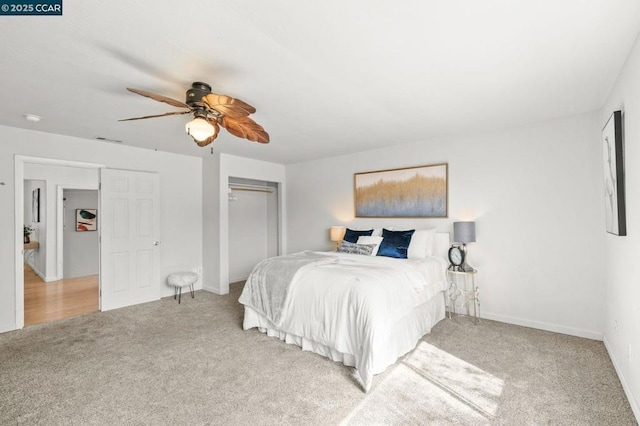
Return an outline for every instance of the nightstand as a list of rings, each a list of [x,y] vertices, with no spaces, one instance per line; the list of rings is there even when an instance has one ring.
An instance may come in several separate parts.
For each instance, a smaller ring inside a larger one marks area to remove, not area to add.
[[[479,290],[476,284],[476,280],[477,270],[466,272],[461,271],[447,270],[447,277],[449,285],[447,293],[449,304],[449,319],[452,319],[452,313],[456,314],[456,307],[466,308],[466,315],[473,318],[473,320],[477,325],[480,321],[480,311]],[[471,305],[473,305],[473,313],[471,314]]]

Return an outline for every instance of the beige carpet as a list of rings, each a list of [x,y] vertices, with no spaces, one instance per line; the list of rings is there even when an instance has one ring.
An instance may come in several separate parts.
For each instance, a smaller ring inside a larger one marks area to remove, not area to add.
[[[365,395],[351,377],[353,370],[252,330],[241,330],[242,308],[236,301],[242,285],[232,285],[232,295],[220,296],[198,291],[194,300],[186,296],[180,306],[172,298],[133,307],[64,320],[0,335],[0,425],[168,425],[285,424],[324,425],[340,424],[529,425],[637,425],[602,342],[588,340],[488,321],[475,326],[465,318],[441,321],[415,350],[374,379],[372,390]]]

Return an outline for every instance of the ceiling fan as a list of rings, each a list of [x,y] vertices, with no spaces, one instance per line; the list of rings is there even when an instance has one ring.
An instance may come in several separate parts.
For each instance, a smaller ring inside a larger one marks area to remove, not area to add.
[[[220,126],[224,127],[228,132],[238,137],[261,143],[269,143],[269,135],[264,128],[247,116],[257,111],[254,107],[240,100],[229,96],[212,93],[210,85],[200,82],[194,82],[186,92],[186,101],[182,102],[168,97],[137,89],[126,88],[131,92],[177,107],[186,108],[185,110],[154,115],[123,119],[118,121],[127,121],[175,115],[193,114],[194,119],[186,124],[186,132],[193,138],[197,145],[203,147],[211,143],[218,135]]]

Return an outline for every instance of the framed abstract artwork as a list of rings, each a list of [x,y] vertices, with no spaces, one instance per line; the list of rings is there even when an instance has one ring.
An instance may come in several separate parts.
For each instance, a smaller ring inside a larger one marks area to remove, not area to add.
[[[37,188],[32,191],[32,222],[40,222],[40,188]]]
[[[605,195],[605,209],[606,231],[612,234],[622,236],[626,236],[625,192],[624,165],[624,154],[622,116],[622,111],[615,111],[611,116],[602,130],[603,164]]]
[[[97,209],[76,209],[76,231],[84,232],[85,231],[97,231]]]
[[[359,173],[354,174],[355,202],[355,217],[417,217],[446,218],[448,214],[448,163],[438,164],[396,169]]]

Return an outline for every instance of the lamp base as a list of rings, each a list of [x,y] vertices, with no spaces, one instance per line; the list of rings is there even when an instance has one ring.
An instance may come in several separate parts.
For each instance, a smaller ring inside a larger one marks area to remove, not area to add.
[[[474,272],[475,270],[474,268],[470,266],[467,262],[467,250],[466,245],[467,244],[463,243],[460,248],[463,253],[463,262],[457,269],[458,271],[463,272]]]

